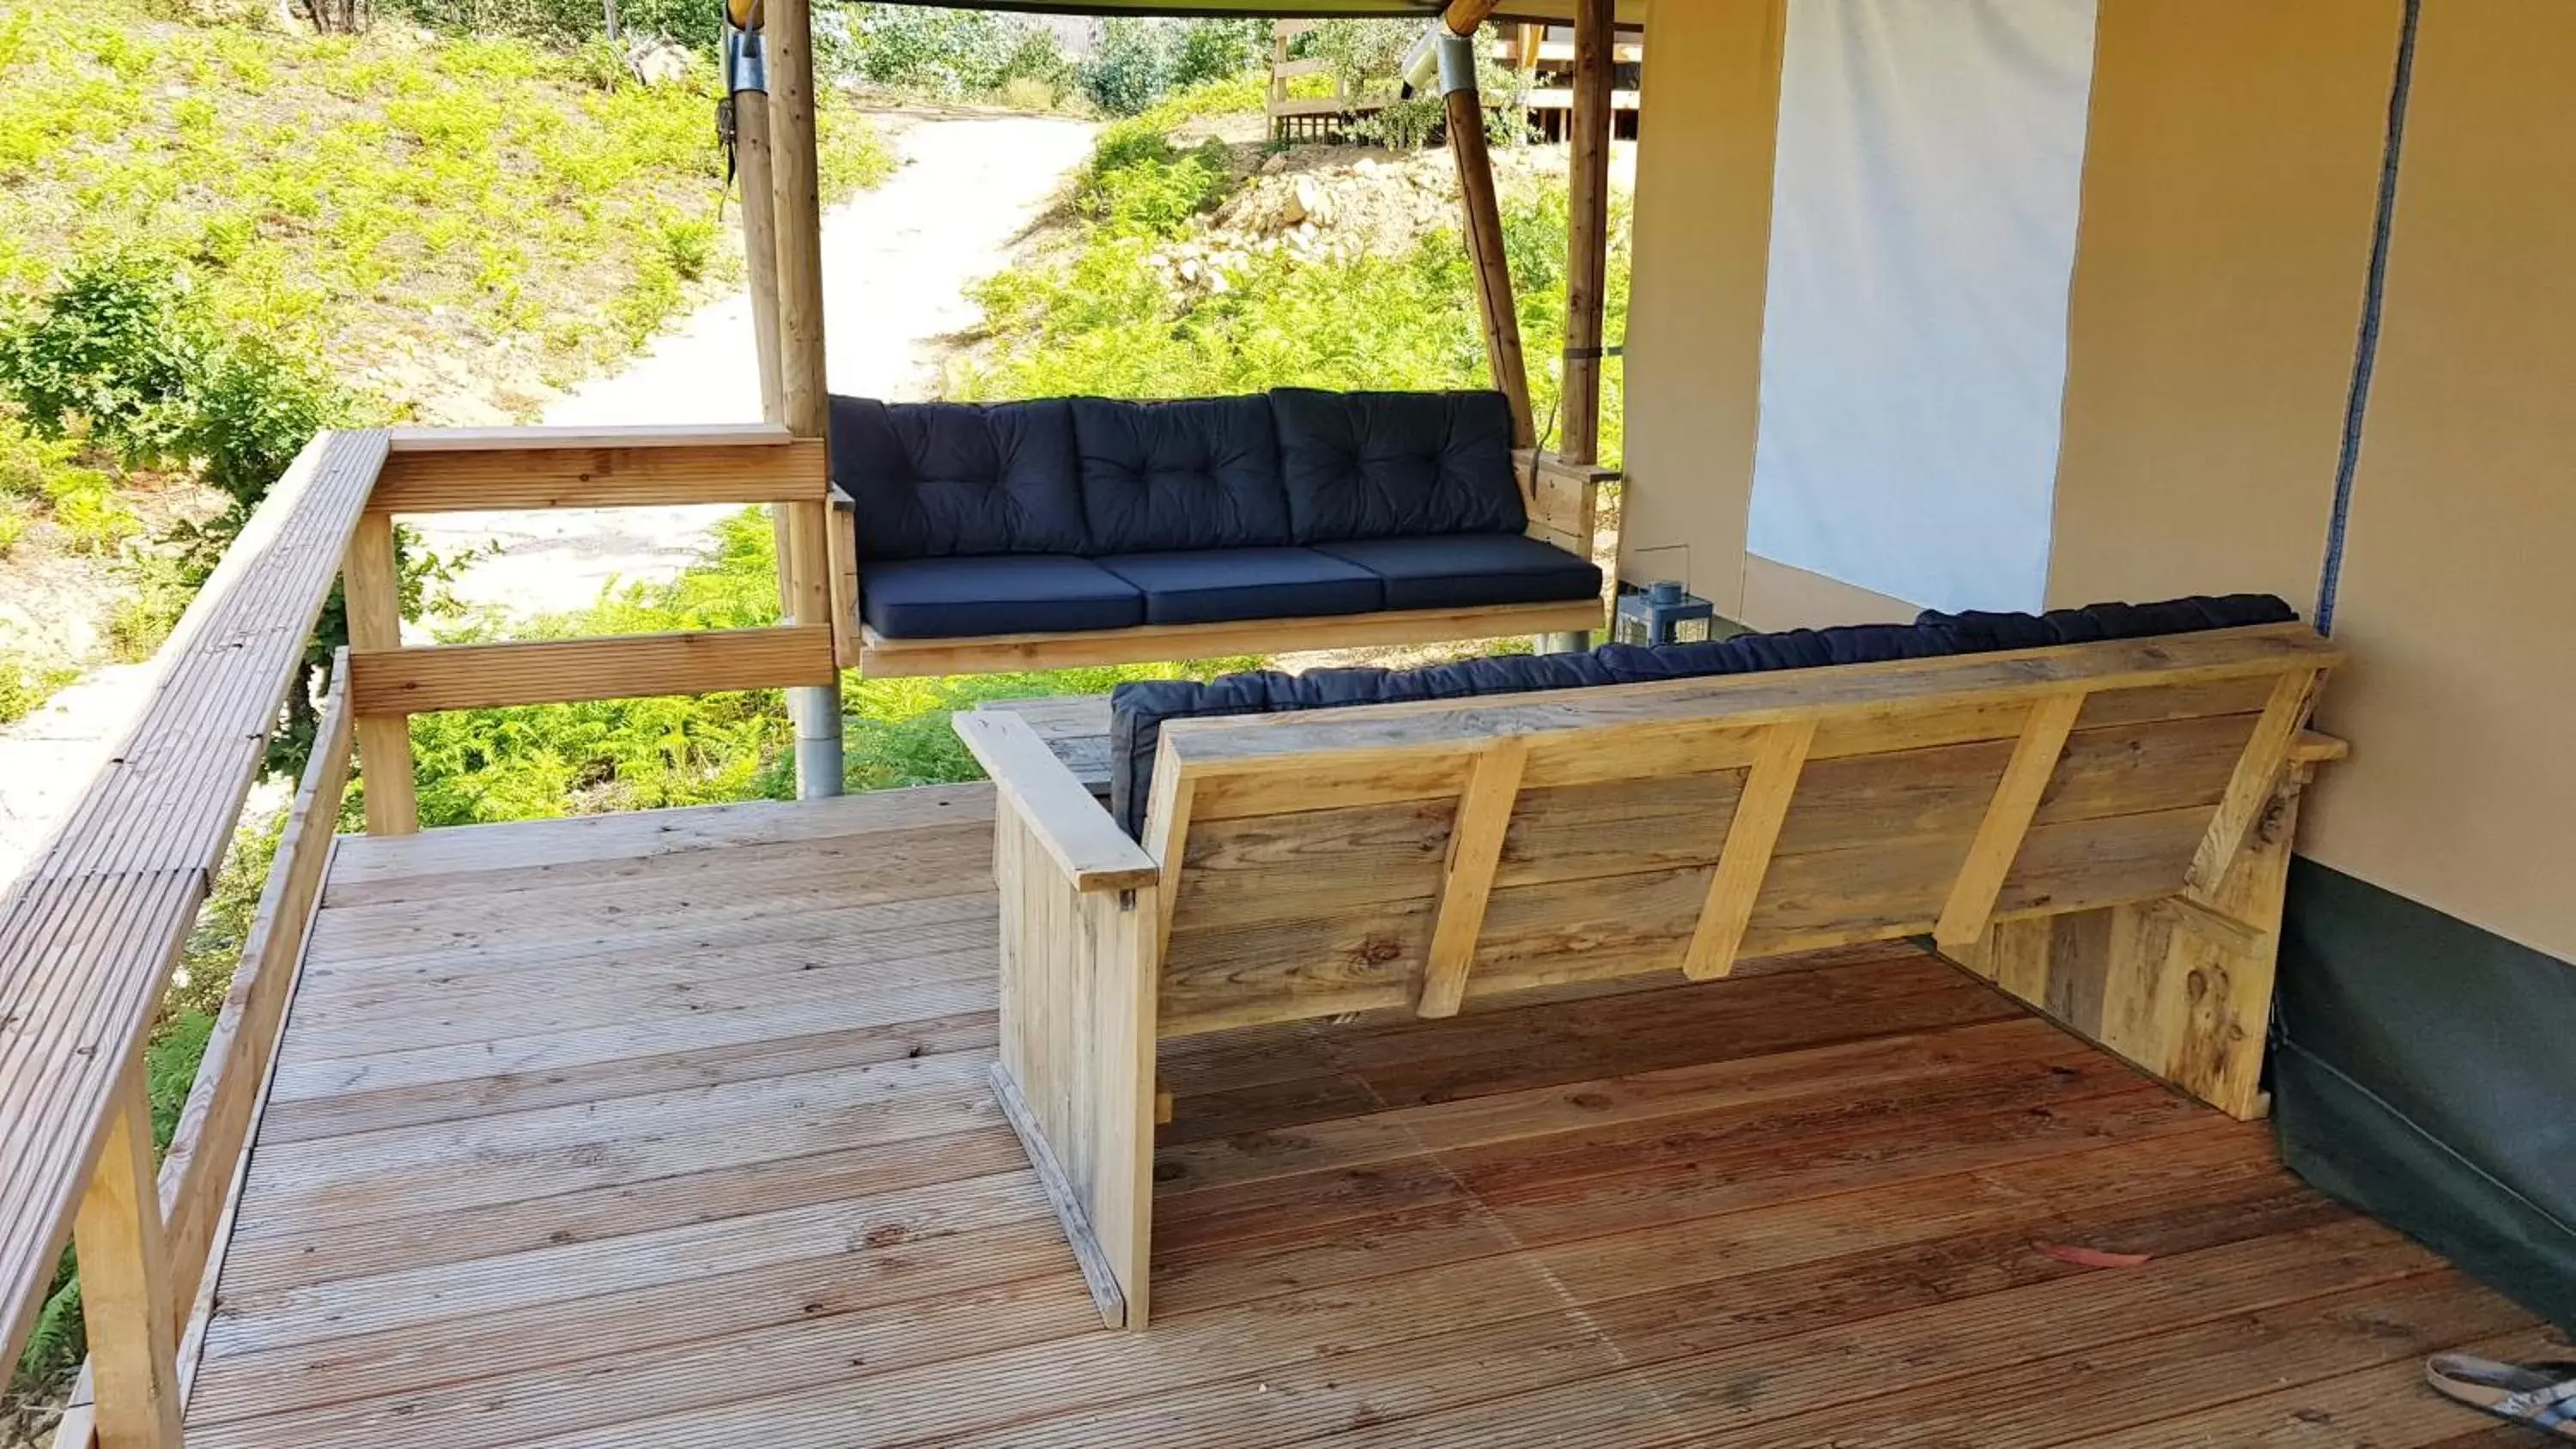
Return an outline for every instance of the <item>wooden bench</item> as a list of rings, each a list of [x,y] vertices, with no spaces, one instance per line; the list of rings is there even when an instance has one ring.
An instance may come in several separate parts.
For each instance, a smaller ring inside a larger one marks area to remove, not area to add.
[[[955,727],[996,782],[1002,1037],[996,1090],[1050,1189],[1106,1321],[1137,1328],[1147,1321],[1156,1041],[1250,1025],[1408,1005],[1435,1018],[1496,992],[1652,972],[1722,978],[1739,959],[1928,933],[1950,958],[2165,1079],[2240,1117],[2255,1116],[2282,893],[2299,790],[2311,765],[2342,748],[2303,730],[2318,685],[2341,655],[2303,625],[2281,625],[2046,649],[1549,693],[1165,723],[1142,846],[1124,835],[1024,713],[960,714]]]

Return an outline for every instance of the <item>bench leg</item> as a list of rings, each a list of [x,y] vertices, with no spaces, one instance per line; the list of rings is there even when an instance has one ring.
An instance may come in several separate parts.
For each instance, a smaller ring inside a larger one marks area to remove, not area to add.
[[[1005,792],[997,798],[995,872],[1001,907],[1000,1056],[992,1071],[998,1104],[1020,1138],[1067,1235],[1105,1324],[1139,1330],[1147,1322],[1155,1091],[1157,890],[1151,886],[1128,892],[1076,892]]]
[[[1579,653],[1590,650],[1590,631],[1573,632],[1541,634],[1533,637],[1534,652],[1541,654]]]

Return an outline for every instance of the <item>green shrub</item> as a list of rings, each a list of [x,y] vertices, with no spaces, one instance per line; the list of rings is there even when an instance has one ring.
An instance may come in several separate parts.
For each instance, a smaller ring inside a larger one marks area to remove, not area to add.
[[[0,494],[0,558],[6,558],[32,524],[34,513],[32,506],[24,500],[16,497]]]
[[[1051,104],[1073,87],[1074,69],[1049,29],[1027,18],[993,12],[887,4],[849,6],[856,18],[845,64],[860,78],[876,86],[955,100],[1002,93],[1016,81],[1046,86]]]
[[[1213,82],[1241,77],[1267,54],[1269,25],[1261,20],[1183,20],[1121,16],[1100,21],[1095,53],[1079,67],[1080,87],[1098,109],[1115,117],[1143,114],[1174,93]]]
[[[58,664],[35,661],[13,653],[0,650],[0,725],[13,723],[40,708],[54,694],[77,678],[77,671]]]
[[[1109,126],[1096,141],[1094,155],[1076,185],[1076,203],[1112,236],[1166,237],[1178,234],[1191,218],[1216,206],[1234,183],[1230,153],[1222,141],[1211,140],[1186,153],[1175,149],[1162,129],[1141,117]]]
[[[57,439],[80,431],[131,456],[157,456],[171,434],[171,403],[185,393],[202,362],[205,334],[185,301],[183,277],[164,260],[135,251],[96,258],[71,268],[54,290],[0,333],[0,388],[20,407],[36,434]]]

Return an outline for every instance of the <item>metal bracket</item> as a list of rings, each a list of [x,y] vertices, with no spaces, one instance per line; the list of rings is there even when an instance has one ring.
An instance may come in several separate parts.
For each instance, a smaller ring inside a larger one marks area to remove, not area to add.
[[[1443,97],[1463,91],[1472,94],[1478,90],[1474,36],[1457,36],[1443,27],[1436,38],[1440,87]]]
[[[756,21],[750,29],[741,29],[728,24],[723,33],[722,70],[727,93],[756,92],[765,94],[768,90],[766,52],[763,33]]]

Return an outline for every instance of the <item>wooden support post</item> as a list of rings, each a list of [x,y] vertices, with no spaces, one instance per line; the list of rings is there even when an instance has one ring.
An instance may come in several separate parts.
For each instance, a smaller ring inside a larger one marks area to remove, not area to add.
[[[1759,742],[1710,882],[1707,897],[1685,954],[1684,973],[1692,980],[1722,977],[1731,970],[1757,902],[1779,835],[1817,730],[1816,719],[1806,718],[1768,727]]]
[[[2078,691],[2046,697],[2032,707],[1934,929],[1935,940],[1945,949],[1963,946],[1981,937],[2084,703],[2085,693]]]
[[[342,569],[344,605],[352,654],[400,649],[401,607],[391,514],[370,511],[362,515],[352,534]],[[407,714],[359,715],[355,727],[369,835],[409,835],[419,829],[415,776]]]
[[[1460,1008],[1528,753],[1526,736],[1504,735],[1478,753],[1471,765],[1452,825],[1442,897],[1417,1006],[1418,1015],[1431,1018],[1455,1015]]]
[[[96,1439],[104,1449],[175,1449],[181,1442],[174,1294],[156,1183],[149,1102],[138,1053],[117,1090],[117,1103],[97,1164],[77,1212],[75,1231],[95,1402]]]
[[[809,0],[769,0],[767,13],[772,101],[768,109],[776,235],[782,419],[797,436],[823,438],[828,430],[815,90]],[[830,620],[829,514],[823,502],[775,504],[781,518],[779,562],[788,623],[823,623]],[[789,707],[796,734],[798,792],[801,799],[837,795],[843,790],[840,701],[837,684],[790,690]]]
[[[767,93],[744,89],[733,94],[737,172],[740,180],[742,226],[763,421],[785,422],[778,271],[779,248],[771,135]]]
[[[1608,268],[1609,170],[1611,143],[1615,0],[1576,0],[1574,93],[1569,125],[1569,258],[1559,455],[1575,463],[1595,463],[1599,458],[1603,350]]]
[[[1463,232],[1470,257],[1492,383],[1510,402],[1514,420],[1516,446],[1532,446],[1536,434],[1487,138],[1483,106],[1476,86],[1472,38],[1491,5],[1472,5],[1461,2],[1444,15],[1440,67],[1448,140],[1458,174],[1464,218]]]

